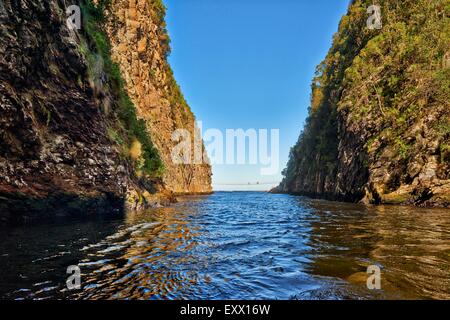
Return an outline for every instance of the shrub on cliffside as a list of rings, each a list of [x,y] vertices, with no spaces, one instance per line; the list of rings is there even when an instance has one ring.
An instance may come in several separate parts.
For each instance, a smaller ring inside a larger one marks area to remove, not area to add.
[[[163,164],[158,153],[151,140],[144,120],[138,118],[135,108],[125,89],[119,66],[111,60],[110,46],[108,38],[102,30],[101,25],[104,18],[103,13],[111,0],[99,0],[96,6],[92,0],[86,0],[82,2],[82,8],[86,33],[91,42],[90,47],[82,51],[84,52],[89,64],[94,82],[101,78],[104,72],[107,76],[107,80],[111,93],[115,98],[115,111],[119,121],[118,126],[119,131],[124,133],[125,137],[119,141],[127,144],[126,149],[131,148],[134,141],[139,141],[142,150],[139,156],[142,159],[133,163],[139,163],[136,167],[136,173],[144,172],[149,177],[157,177],[161,176],[163,169]],[[102,62],[102,68],[96,68],[98,61]]]
[[[382,29],[367,29],[368,9],[374,2],[366,0],[356,0],[351,3],[347,15],[342,18],[338,31],[333,39],[333,45],[325,59],[318,67],[312,86],[311,105],[305,127],[296,145],[292,149],[281,190],[316,195],[345,200],[358,200],[365,196],[374,201],[383,201],[384,195],[392,200],[395,192],[408,202],[422,202],[436,196],[439,201],[447,202],[450,174],[449,164],[450,118],[450,68],[446,61],[449,54],[450,24],[450,8],[446,0],[420,0],[416,1],[384,0],[377,1],[381,9]]]

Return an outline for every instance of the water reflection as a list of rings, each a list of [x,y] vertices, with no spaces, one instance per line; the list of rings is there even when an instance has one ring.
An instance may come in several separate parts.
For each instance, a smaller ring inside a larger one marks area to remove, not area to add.
[[[449,299],[450,293],[450,209],[431,209],[387,206],[369,207],[333,203],[313,200],[310,205],[316,210],[316,216],[321,219],[313,224],[315,229],[313,236],[314,246],[320,249],[321,254],[310,267],[313,273],[353,280],[359,279],[351,276],[366,271],[368,265],[378,265],[382,267],[382,285],[384,292],[394,298],[422,298]]]
[[[218,193],[211,196],[186,198],[173,207],[156,209],[141,213],[129,213],[122,219],[69,222],[5,230],[0,237],[0,267],[5,274],[0,280],[0,297],[4,299],[20,298],[115,299],[356,299],[428,298],[450,299],[450,211],[446,209],[428,209],[397,207],[368,207],[351,204],[343,204],[283,195],[272,195],[261,193]],[[65,287],[66,267],[77,263],[82,271],[82,291],[68,291]],[[365,285],[367,265],[378,264],[382,269],[382,291],[369,291]]]
[[[201,267],[201,261],[197,260],[193,254],[199,237],[198,227],[190,224],[196,212],[188,207],[183,207],[183,211],[176,208],[168,208],[152,210],[145,213],[129,213],[126,218],[125,224],[113,234],[98,243],[82,248],[87,256],[80,263],[85,281],[85,289],[74,297],[85,298],[145,299],[178,298],[187,297],[195,288],[195,284],[200,281],[197,269]]]

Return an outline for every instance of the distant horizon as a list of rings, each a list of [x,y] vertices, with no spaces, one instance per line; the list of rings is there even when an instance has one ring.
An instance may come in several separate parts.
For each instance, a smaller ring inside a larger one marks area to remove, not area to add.
[[[332,38],[338,27],[340,19],[348,10],[348,0],[332,2],[325,0],[311,1],[275,1],[261,0],[256,7],[254,1],[220,0],[214,1],[202,0],[188,1],[164,0],[167,10],[167,26],[171,40],[172,51],[169,61],[183,93],[197,119],[202,122],[205,129],[215,128],[223,132],[227,129],[280,129],[279,168],[274,176],[260,176],[261,165],[213,164],[213,190],[265,191],[255,183],[271,182],[268,191],[282,181],[281,171],[286,167],[291,147],[296,143],[307,116],[310,99],[310,86],[317,65],[321,63],[331,46]]]
[[[271,191],[269,190],[216,190],[212,192],[214,193],[218,193],[222,192],[226,193],[231,192],[247,192],[251,193],[254,192],[267,193]]]

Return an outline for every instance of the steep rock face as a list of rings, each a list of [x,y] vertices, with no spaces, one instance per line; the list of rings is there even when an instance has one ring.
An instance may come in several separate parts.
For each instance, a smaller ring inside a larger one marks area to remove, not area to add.
[[[65,198],[69,202],[81,197],[89,199],[96,203],[103,198],[108,201],[121,196],[126,190],[129,182],[126,165],[119,160],[119,155],[108,138],[106,132],[106,118],[97,104],[86,74],[87,70],[84,58],[78,51],[77,35],[69,30],[62,22],[64,11],[57,1],[1,1],[0,6],[0,113],[0,193],[3,200],[0,205],[0,219],[5,220],[15,219],[26,206],[26,196],[42,199],[47,198],[48,203],[35,203],[53,211],[51,197]],[[49,216],[55,212],[48,212]]]
[[[135,89],[130,85],[130,95],[140,92],[139,99],[152,101],[152,105],[165,110],[156,115],[152,123],[139,121],[139,116],[146,118],[146,113],[151,109],[139,108],[137,118],[124,90],[120,88],[120,76],[112,75],[113,66],[100,52],[101,33],[90,34],[86,29],[89,18],[83,15],[83,29],[70,31],[66,23],[66,1],[31,0],[13,1],[0,1],[0,223],[41,219],[47,216],[122,210],[126,207],[138,208],[167,202],[172,198],[160,177],[157,152],[153,150],[151,139],[156,138],[159,150],[163,151],[165,138],[158,138],[159,131],[153,127],[170,108],[163,96],[151,91],[142,92],[141,86]],[[191,169],[193,182],[188,186],[180,179],[180,189],[173,188],[179,176],[171,173],[172,164],[164,157],[168,172],[165,182],[173,191],[188,192],[192,191],[205,192],[210,191],[210,168],[206,165],[199,169]],[[148,56],[158,55],[157,48],[150,47],[147,52]],[[88,1],[74,1],[84,8]],[[134,48],[130,47],[129,58],[135,54]],[[141,130],[144,122],[149,131]]]
[[[164,163],[163,181],[166,187],[176,193],[211,193],[211,168],[205,155],[202,164],[177,164],[172,162],[172,151],[178,141],[172,141],[172,135],[176,129],[187,129],[192,142],[191,160],[193,160],[194,144],[195,118],[183,97],[179,88],[175,81],[170,67],[166,59],[169,49],[169,40],[163,19],[164,13],[164,7],[159,0],[150,1],[144,0],[111,0],[106,11],[107,20],[106,29],[112,45],[111,51],[113,60],[119,64],[125,81],[127,90],[138,111],[139,116],[145,120],[154,142]]]
[[[410,204],[426,206],[449,206],[450,200],[450,83],[449,42],[450,34],[449,9],[447,1],[398,1],[394,0],[378,1],[381,10],[382,28],[372,30],[367,27],[368,9],[372,1],[352,1],[347,15],[343,17],[331,49],[325,60],[318,68],[312,86],[310,114],[297,145],[292,148],[289,163],[284,173],[285,178],[275,191],[300,194],[337,200],[376,203]]]

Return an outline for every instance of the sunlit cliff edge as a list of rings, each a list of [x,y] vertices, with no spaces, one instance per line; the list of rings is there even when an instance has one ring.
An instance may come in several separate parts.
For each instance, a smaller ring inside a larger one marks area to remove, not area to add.
[[[382,203],[448,207],[450,203],[450,55],[449,47],[450,31],[450,8],[447,0],[421,1],[382,0],[378,1],[358,0],[351,2],[348,12],[341,20],[338,31],[333,38],[333,45],[324,61],[317,68],[316,75],[312,82],[311,102],[308,119],[296,145],[291,149],[290,158],[281,183],[273,192],[288,193],[344,201],[378,204]],[[374,3],[380,5],[382,28],[368,29],[367,21],[370,14],[366,11]]]
[[[174,194],[211,193],[211,168],[209,164],[176,165],[171,162],[171,150],[176,143],[171,138],[173,131],[183,128],[192,133],[195,129],[195,119],[174,78],[167,60],[170,41],[164,23],[165,9],[160,0],[122,0],[99,1],[81,0],[72,3],[81,7],[82,28],[74,31],[67,26],[66,1],[49,0],[0,1],[0,223],[33,221],[46,217],[71,214],[89,215],[103,211],[110,212],[164,205],[174,200]]]

